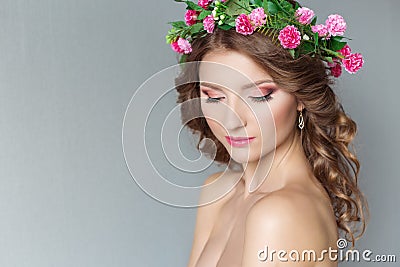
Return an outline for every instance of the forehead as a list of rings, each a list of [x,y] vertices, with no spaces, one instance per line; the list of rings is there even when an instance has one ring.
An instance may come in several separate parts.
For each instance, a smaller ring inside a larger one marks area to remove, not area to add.
[[[236,90],[242,87],[261,80],[272,80],[272,77],[252,59],[246,55],[235,51],[220,51],[218,52],[212,52],[205,55],[199,67],[199,76],[200,82],[204,82],[218,84],[218,85]]]

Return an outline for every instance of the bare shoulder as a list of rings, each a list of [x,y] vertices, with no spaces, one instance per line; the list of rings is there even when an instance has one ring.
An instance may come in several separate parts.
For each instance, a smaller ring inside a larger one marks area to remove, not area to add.
[[[247,219],[247,223],[252,224],[260,224],[275,228],[282,229],[286,232],[290,231],[298,235],[305,234],[309,237],[311,233],[307,231],[311,229],[313,233],[321,227],[324,219],[321,216],[321,202],[313,196],[311,196],[299,188],[285,188],[271,193],[262,198],[253,205],[249,212]],[[283,228],[284,226],[288,229]]]
[[[285,188],[271,193],[262,198],[255,203],[249,211],[246,220],[244,255],[243,256],[244,266],[258,266],[260,262],[257,257],[257,253],[266,246],[271,250],[284,250],[288,252],[294,249],[300,252],[307,250],[312,250],[319,252],[330,247],[334,247],[337,238],[336,223],[332,214],[329,206],[322,196],[311,193],[303,188],[294,186]],[[298,261],[294,266],[302,266]],[[307,266],[311,266],[310,263],[302,262]]]
[[[210,184],[219,178],[223,173],[222,171],[220,172],[219,172],[209,175],[205,180],[203,184],[203,185],[207,185]]]

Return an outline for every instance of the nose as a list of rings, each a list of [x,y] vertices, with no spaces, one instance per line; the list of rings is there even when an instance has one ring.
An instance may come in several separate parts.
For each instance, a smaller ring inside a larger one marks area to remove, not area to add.
[[[229,131],[233,131],[241,128],[246,126],[247,124],[246,118],[245,115],[247,111],[246,110],[246,106],[243,99],[242,100],[240,96],[235,96],[230,98],[231,100],[226,105],[222,123],[223,123],[224,127]]]

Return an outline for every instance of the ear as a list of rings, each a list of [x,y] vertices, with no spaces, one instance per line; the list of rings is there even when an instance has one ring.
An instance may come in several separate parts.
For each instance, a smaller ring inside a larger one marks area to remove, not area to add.
[[[302,111],[304,108],[304,104],[302,102],[298,101],[297,108],[298,111]]]

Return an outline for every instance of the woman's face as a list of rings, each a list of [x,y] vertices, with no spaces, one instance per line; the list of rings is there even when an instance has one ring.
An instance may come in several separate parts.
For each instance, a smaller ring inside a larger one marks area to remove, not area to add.
[[[203,59],[199,69],[201,108],[209,126],[215,136],[226,148],[232,159],[239,163],[258,161],[263,157],[273,154],[277,148],[291,136],[295,130],[298,106],[295,97],[278,87],[267,72],[254,62],[250,57],[235,51],[209,52]]]

